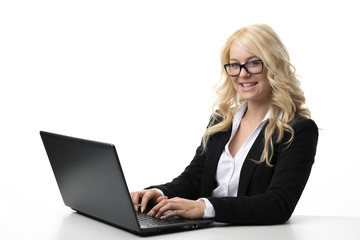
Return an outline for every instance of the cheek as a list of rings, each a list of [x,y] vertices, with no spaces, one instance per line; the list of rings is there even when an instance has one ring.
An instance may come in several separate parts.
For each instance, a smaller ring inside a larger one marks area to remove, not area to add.
[[[264,92],[272,92],[272,88],[270,83],[268,79],[264,79],[262,83],[262,87]]]
[[[266,71],[262,71],[264,72],[260,74],[262,75],[257,76],[259,77],[259,83],[260,81],[264,89],[269,90],[273,89],[272,88],[270,84],[270,82],[267,77],[267,71],[265,70]]]
[[[268,94],[271,95],[272,91],[272,87],[269,80],[268,81],[267,77],[262,77],[258,80],[260,84],[261,85],[260,90],[262,93],[268,95]]]
[[[265,81],[264,79],[264,84],[267,89],[271,90],[272,88],[272,87],[269,80],[267,78]]]
[[[234,87],[236,87],[238,85],[237,81],[237,77],[230,77],[231,79],[231,81]]]
[[[272,93],[272,87],[269,81],[270,80],[265,80],[267,81],[263,83],[265,83],[264,90],[269,97],[271,97]]]

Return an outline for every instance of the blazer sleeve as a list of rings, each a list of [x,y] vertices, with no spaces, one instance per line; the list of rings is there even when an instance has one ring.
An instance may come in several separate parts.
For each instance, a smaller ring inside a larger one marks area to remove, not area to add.
[[[262,224],[278,224],[286,222],[290,217],[300,197],[308,179],[314,160],[318,137],[318,129],[314,121],[305,118],[301,118],[292,125],[295,134],[292,143],[286,148],[281,151],[276,152],[273,158],[275,162],[270,184],[264,192],[249,196],[225,197],[218,198],[212,197],[207,198],[212,204],[216,212],[215,221],[246,225],[249,224],[253,225]]]

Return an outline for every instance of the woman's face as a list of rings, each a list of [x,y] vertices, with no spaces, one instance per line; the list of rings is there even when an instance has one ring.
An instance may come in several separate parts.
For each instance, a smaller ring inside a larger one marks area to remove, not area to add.
[[[268,104],[271,99],[271,94],[272,90],[268,79],[267,78],[267,70],[264,65],[262,72],[257,74],[249,74],[243,67],[241,70],[240,75],[235,77],[231,77],[233,85],[236,90],[240,95],[242,99],[248,101],[248,103],[253,102],[259,104]],[[247,48],[237,41],[234,41],[230,48],[230,57],[229,62],[230,64],[234,63],[243,64],[256,60],[262,60],[256,56],[252,53],[247,50]]]

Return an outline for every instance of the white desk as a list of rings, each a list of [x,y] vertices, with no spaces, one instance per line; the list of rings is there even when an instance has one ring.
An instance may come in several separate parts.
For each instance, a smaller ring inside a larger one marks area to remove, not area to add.
[[[280,225],[264,226],[219,226],[202,229],[188,231],[148,237],[156,239],[186,239],[208,240],[215,239],[235,239],[300,240],[318,240],[323,239],[330,240],[334,239],[355,240],[360,240],[360,218],[342,217],[295,216],[293,216],[288,223]],[[1,220],[1,224],[9,225],[0,231],[0,239],[45,239],[68,240],[84,239],[89,240],[101,239],[107,240],[141,239],[141,237],[117,228],[83,216],[64,208],[59,211],[34,209],[30,213],[22,217],[13,217],[11,222]]]
[[[173,239],[195,239],[199,240],[204,239],[208,240],[215,239],[241,239],[294,240],[302,240],[323,239],[329,240],[333,239],[360,240],[360,218],[323,217],[299,216],[293,216],[288,224],[269,226],[228,226],[214,227],[183,232],[174,233],[151,237],[158,239],[169,239],[169,235]],[[134,239],[139,237],[127,232],[87,218],[75,213],[73,213],[64,217],[57,236],[57,240],[74,239],[85,239],[89,240],[102,239]]]

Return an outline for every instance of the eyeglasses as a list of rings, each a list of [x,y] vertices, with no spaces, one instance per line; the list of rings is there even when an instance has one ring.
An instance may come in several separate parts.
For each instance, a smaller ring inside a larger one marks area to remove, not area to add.
[[[262,72],[263,70],[263,61],[261,60],[253,60],[241,65],[242,64],[236,63],[229,63],[224,65],[225,70],[227,74],[231,77],[235,77],[240,75],[241,69],[244,68],[248,74],[258,74]]]

